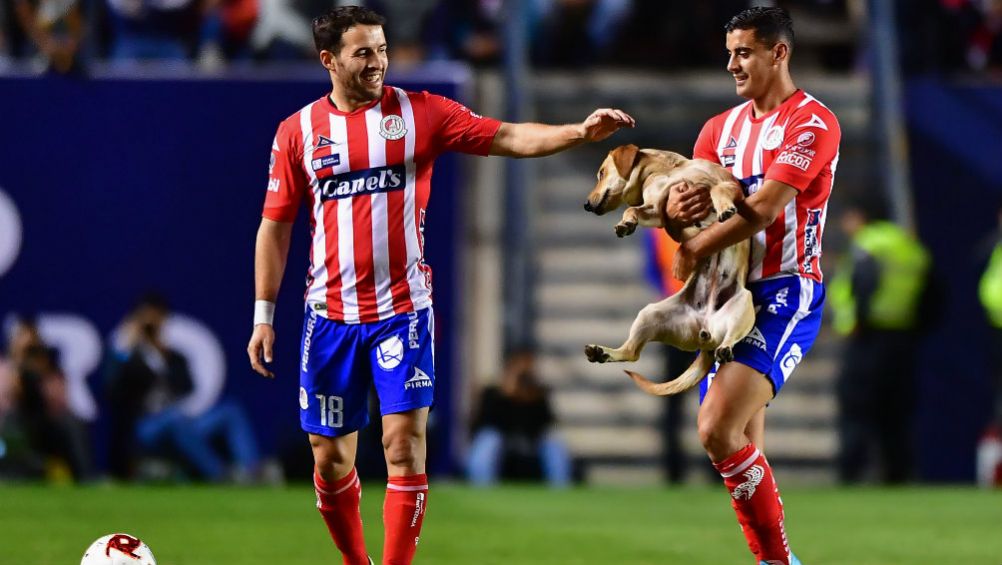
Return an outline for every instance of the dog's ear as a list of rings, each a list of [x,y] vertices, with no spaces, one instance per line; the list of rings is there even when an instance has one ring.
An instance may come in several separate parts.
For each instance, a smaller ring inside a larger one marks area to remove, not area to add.
[[[618,146],[610,152],[615,167],[618,173],[621,178],[628,179],[639,154],[639,147],[633,144]]]

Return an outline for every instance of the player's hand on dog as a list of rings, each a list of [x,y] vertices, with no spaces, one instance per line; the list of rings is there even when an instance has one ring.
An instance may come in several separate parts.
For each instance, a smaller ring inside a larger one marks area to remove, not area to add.
[[[705,187],[692,185],[685,180],[669,186],[669,194],[666,211],[669,220],[676,222],[686,227],[707,216],[711,212],[712,203],[709,190]]]
[[[268,378],[274,378],[274,373],[267,368],[263,363],[271,363],[273,359],[273,345],[275,341],[275,334],[273,326],[269,324],[256,324],[247,349],[252,368],[261,375]]]
[[[618,130],[624,127],[635,127],[635,119],[621,110],[608,108],[603,108],[596,110],[585,119],[581,124],[581,136],[585,141],[592,142],[600,141],[607,138]]]

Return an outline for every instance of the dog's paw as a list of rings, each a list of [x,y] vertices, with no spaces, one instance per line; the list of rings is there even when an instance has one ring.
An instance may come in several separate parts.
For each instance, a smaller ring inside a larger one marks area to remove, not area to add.
[[[735,206],[731,206],[723,211],[718,216],[718,221],[723,222],[736,214],[737,210]]]
[[[700,341],[703,342],[707,342],[711,339],[712,335],[705,329],[701,329],[699,332],[698,336]]]
[[[621,222],[615,226],[615,232],[617,236],[621,238],[630,235],[634,233],[636,229],[638,224],[635,222]]]
[[[598,345],[586,345],[584,349],[586,357],[590,362],[597,363],[604,363],[609,361],[612,357],[607,353],[606,353],[603,347]]]
[[[716,361],[721,364],[730,362],[734,360],[734,356],[733,351],[731,347],[725,347],[723,346],[716,349],[715,354]]]

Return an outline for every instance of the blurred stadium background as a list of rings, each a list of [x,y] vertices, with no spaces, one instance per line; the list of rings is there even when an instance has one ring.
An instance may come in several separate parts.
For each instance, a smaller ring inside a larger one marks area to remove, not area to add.
[[[259,379],[246,363],[253,299],[253,242],[265,188],[269,145],[278,121],[330,88],[315,60],[307,21],[332,3],[315,0],[0,0],[0,319],[6,344],[23,316],[34,319],[64,385],[38,405],[26,405],[8,345],[0,388],[0,563],[66,563],[100,534],[136,525],[164,563],[295,563],[334,557],[304,483],[312,462],[297,419],[297,364],[308,228],[300,217],[277,310],[276,381]],[[596,218],[580,210],[605,151],[624,143],[689,152],[705,119],[739,102],[724,67],[723,24],[748,1],[562,0],[376,0],[364,3],[388,16],[391,85],[451,95],[480,113],[512,121],[577,122],[598,106],[620,107],[639,123],[604,142],[533,162],[445,155],[438,160],[425,236],[435,278],[438,384],[431,424],[430,471],[441,481],[463,478],[476,399],[501,373],[506,351],[531,344],[579,480],[596,496],[509,487],[485,492],[450,485],[424,537],[419,562],[572,563],[734,562],[742,546],[719,489],[709,483],[694,424],[696,395],[685,396],[676,453],[689,469],[679,486],[666,486],[666,402],[643,395],[616,367],[587,364],[583,343],[620,343],[638,309],[659,296],[645,276],[649,251],[642,237],[616,239],[612,216]],[[1002,501],[997,490],[973,490],[981,462],[1002,445],[991,436],[1000,343],[978,299],[978,284],[998,234],[1002,185],[1002,0],[792,0],[774,2],[792,13],[798,37],[792,67],[797,84],[830,106],[841,121],[844,136],[825,240],[824,268],[829,280],[850,245],[834,219],[851,205],[879,206],[927,246],[939,286],[936,324],[914,340],[911,488],[899,490],[839,489],[837,375],[845,360],[843,342],[829,326],[768,414],[768,453],[788,500],[794,548],[825,563],[1002,563]],[[157,456],[146,457],[133,479],[162,488],[129,488],[111,477],[113,414],[106,386],[126,318],[140,298],[154,290],[171,306],[163,339],[188,360],[194,385],[185,409],[197,414],[225,399],[244,408],[268,470],[250,482],[289,483],[291,491],[167,487],[199,477]],[[257,529],[210,527],[228,543],[301,535],[319,555],[295,545],[272,554],[216,549],[211,540],[198,540],[203,556],[191,554],[185,522],[221,523],[236,516]],[[30,410],[63,410],[63,422],[88,445],[86,473],[24,431]],[[620,524],[626,560],[592,551],[579,538],[589,516],[611,516]],[[495,518],[475,523],[513,541],[529,535],[535,541],[518,550],[484,537],[489,557],[471,547],[482,531],[462,523],[446,526],[448,512]],[[832,506],[837,538],[863,538],[857,558],[842,560],[816,505]],[[362,439],[359,470],[373,481],[382,477],[377,430]],[[650,346],[637,366],[643,374],[665,377],[663,348]],[[684,545],[687,530],[703,545],[732,545],[735,551],[714,556]],[[304,531],[268,528],[271,509],[302,522]],[[547,538],[582,551],[546,553]],[[541,501],[529,512],[510,511],[527,499]],[[932,544],[930,523],[948,530]],[[52,490],[73,482],[100,486]],[[716,517],[699,504],[713,498]],[[373,506],[365,523],[380,523]],[[61,531],[59,544],[44,531]],[[863,480],[879,483],[872,468]]]

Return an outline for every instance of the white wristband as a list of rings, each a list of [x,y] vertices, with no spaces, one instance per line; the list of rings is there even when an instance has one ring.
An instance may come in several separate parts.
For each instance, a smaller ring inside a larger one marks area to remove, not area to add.
[[[276,303],[266,300],[256,300],[254,310],[254,325],[265,324],[272,326]]]

